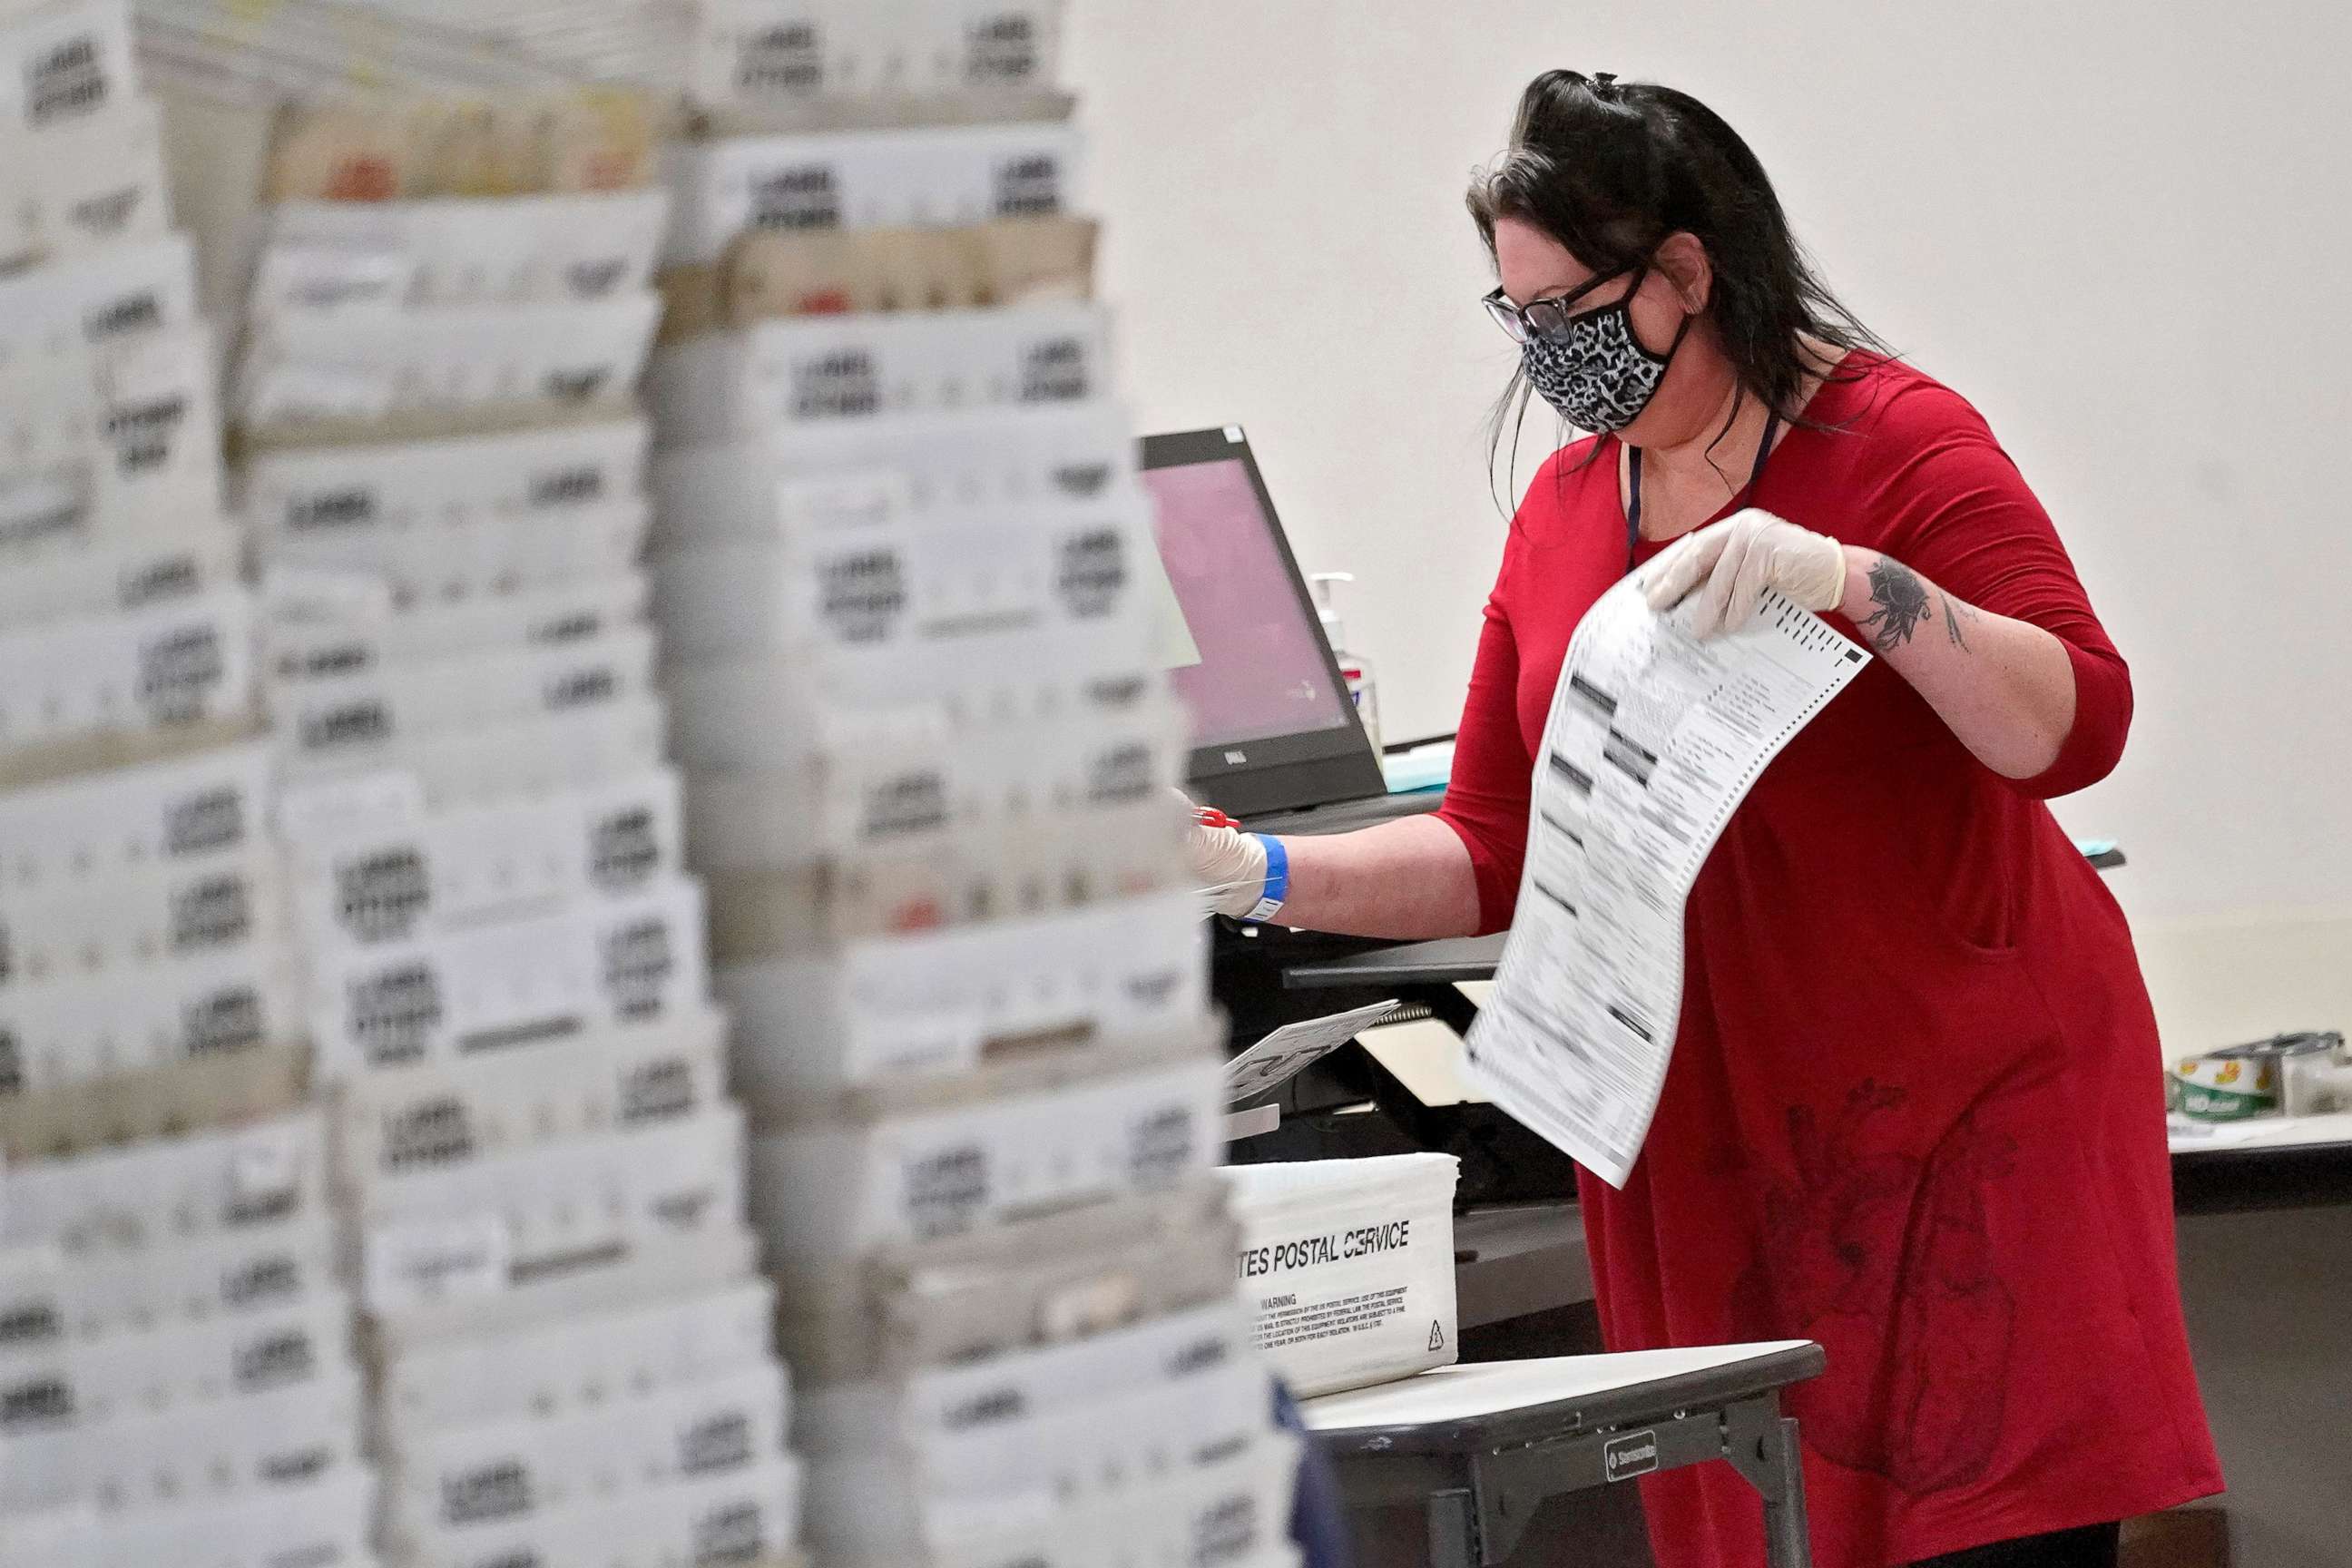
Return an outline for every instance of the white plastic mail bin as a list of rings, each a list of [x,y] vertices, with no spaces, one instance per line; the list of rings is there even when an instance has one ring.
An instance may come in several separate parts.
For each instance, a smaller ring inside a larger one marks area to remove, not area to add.
[[[1452,1208],[1460,1162],[1449,1154],[1418,1153],[1385,1157],[1238,1166],[1224,1169],[1241,1233],[1237,1271],[1244,1297],[1255,1317],[1258,1343],[1297,1395],[1304,1397],[1394,1380],[1456,1360],[1456,1321]]]

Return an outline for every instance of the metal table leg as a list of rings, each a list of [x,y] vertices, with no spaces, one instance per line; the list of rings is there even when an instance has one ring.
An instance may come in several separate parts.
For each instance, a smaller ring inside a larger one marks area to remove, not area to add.
[[[1813,1568],[1797,1420],[1781,1416],[1778,1393],[1765,1393],[1727,1403],[1698,1401],[1648,1419],[1630,1413],[1605,1425],[1588,1425],[1573,1415],[1559,1433],[1475,1443],[1448,1455],[1360,1451],[1340,1458],[1339,1484],[1352,1513],[1412,1502],[1423,1508],[1431,1568],[1496,1568],[1510,1558],[1544,1500],[1569,1492],[1606,1488],[1641,1476],[1719,1461],[1730,1464],[1761,1496],[1769,1568]]]
[[[1450,1489],[1433,1493],[1429,1498],[1426,1510],[1429,1561],[1433,1568],[1483,1568],[1477,1518],[1471,1493],[1465,1489]]]
[[[1768,1395],[1737,1404],[1725,1411],[1727,1458],[1763,1497],[1768,1563],[1773,1568],[1813,1568],[1797,1420],[1780,1415],[1778,1396]]]

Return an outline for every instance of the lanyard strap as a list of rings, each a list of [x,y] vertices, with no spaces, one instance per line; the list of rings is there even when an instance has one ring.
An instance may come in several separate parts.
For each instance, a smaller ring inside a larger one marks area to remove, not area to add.
[[[1632,570],[1640,538],[1642,452],[1639,447],[1629,447],[1627,518],[1628,536],[1628,572]],[[1781,423],[1780,416],[1775,412],[1769,416],[1759,444],[1749,477],[1746,484],[1734,499],[1750,495],[1759,481]]]

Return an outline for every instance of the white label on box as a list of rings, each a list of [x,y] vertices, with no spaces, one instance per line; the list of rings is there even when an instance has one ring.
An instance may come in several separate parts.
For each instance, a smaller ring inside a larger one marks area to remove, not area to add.
[[[208,520],[219,510],[219,426],[210,333],[201,322],[145,334],[107,348],[94,364],[94,385],[102,404],[102,436],[113,457],[114,492],[107,500],[110,524],[142,526],[187,514]]]
[[[505,722],[487,729],[454,729],[434,731],[400,750],[401,770],[415,776],[428,806],[438,809],[561,789],[645,773],[662,765],[667,725],[666,704],[656,696]],[[289,758],[288,772],[290,782],[304,785],[345,777],[362,770],[345,759],[306,761]]]
[[[261,574],[260,596],[270,619],[298,625],[346,623],[353,620],[371,621],[391,616],[394,606],[389,584],[379,574],[351,567],[310,566],[278,562],[267,567]]]
[[[610,405],[625,399],[642,367],[661,309],[657,296],[644,290],[591,302],[450,306],[410,311],[370,307],[331,310],[287,310],[258,322],[245,362],[240,410],[247,423],[320,416],[371,416],[399,410],[458,414],[506,405],[551,402],[585,406]]]
[[[229,529],[193,529],[123,539],[121,542],[66,541],[26,548],[0,577],[0,622],[26,624],[134,609],[224,589],[241,581],[242,540]]]
[[[268,536],[263,549],[270,564],[368,573],[383,579],[396,601],[420,605],[441,601],[463,601],[474,610],[513,590],[540,588],[592,578],[610,579],[633,571],[649,524],[649,510],[641,499],[592,506],[566,506],[519,515],[467,514],[456,520],[436,519],[432,525],[378,530],[359,528]]]
[[[672,266],[717,261],[732,237],[750,230],[803,232],[815,229],[968,226],[999,218],[1051,216],[1063,212],[1079,153],[1080,138],[1064,121],[1032,121],[724,138],[674,146],[666,159],[667,181],[680,197],[666,258]],[[1001,73],[969,78],[950,89],[1003,89],[1012,78]],[[977,51],[975,64],[1005,66],[1012,57],[1002,49]],[[902,80],[872,85],[902,93],[911,89]],[[890,40],[877,38],[875,47],[898,52]]]
[[[55,1415],[94,1424],[195,1402],[222,1400],[323,1380],[348,1366],[352,1305],[340,1292],[327,1291],[285,1307],[194,1321],[178,1320],[152,1331],[114,1333],[8,1362],[9,1386],[0,1401],[8,1426],[22,1428]]]
[[[668,546],[727,538],[777,538],[776,509],[800,491],[778,491],[778,482],[820,484],[836,477],[848,481],[850,500],[867,487],[885,488],[906,505],[891,507],[891,517],[950,509],[1094,500],[1137,488],[1132,420],[1116,402],[1092,400],[1074,404],[979,408],[767,428],[747,440],[665,450],[652,466],[661,543]],[[851,511],[827,514],[831,521],[883,521]]]
[[[278,915],[284,901],[275,858],[257,851],[193,866],[169,864],[106,870],[53,885],[11,886],[0,880],[0,986],[26,983],[45,984],[140,974],[147,964],[274,940],[283,927]],[[117,1024],[124,1020],[122,1008],[109,1007]]]
[[[845,1058],[856,1074],[877,1078],[897,1074],[953,1071],[977,1060],[987,1033],[984,1011],[976,1002],[968,1006],[899,1012],[883,1019],[854,1012],[844,1020]]]
[[[453,931],[504,913],[537,915],[560,905],[641,892],[683,871],[677,778],[668,768],[611,782],[431,812],[289,825],[289,865],[297,918],[322,943],[378,942]]]
[[[0,988],[0,1076],[13,1090],[50,1089],[136,1069],[241,1053],[292,1039],[299,1018],[284,951],[273,943],[246,942],[151,962],[141,968],[78,973]],[[226,906],[215,900],[191,911],[201,921],[218,920]]]
[[[246,710],[251,692],[250,604],[241,587],[227,587],[212,594],[146,605],[140,609],[0,631],[0,666],[11,673],[10,689],[0,700],[14,741],[29,745],[92,731],[230,716]]]
[[[495,723],[501,720],[612,703],[650,692],[656,652],[651,631],[643,626],[625,626],[578,643],[546,644],[301,679],[276,679],[268,689],[273,715],[298,751],[316,754],[383,755],[408,740],[441,730]]]
[[[0,199],[7,202],[4,222],[14,221],[15,227],[0,230],[0,247],[19,245],[18,257],[32,256],[51,266],[65,265],[99,247],[160,237],[169,227],[158,111],[152,101],[112,95],[91,103],[92,112],[51,121],[31,142],[17,139],[6,171],[0,175]],[[5,44],[0,44],[0,102],[6,97]]]
[[[310,1007],[321,1072],[328,1077],[432,1060],[448,1061],[573,1033],[582,1027],[677,1017],[703,1003],[707,984],[700,889],[692,882],[670,881],[635,894],[539,918],[375,946],[323,948],[312,954]]]
[[[420,1067],[394,1074],[362,1074],[341,1086],[343,1179],[354,1191],[378,1180],[499,1156],[541,1142],[648,1127],[714,1110],[725,1100],[724,1016],[711,1008],[672,1023],[596,1031],[440,1068]]]
[[[89,532],[92,515],[92,482],[86,468],[0,478],[0,543],[12,545]]]
[[[252,1125],[155,1141],[24,1165],[12,1173],[10,1201],[0,1215],[0,1239],[11,1243],[58,1242],[72,1246],[104,1242],[117,1247],[194,1237],[304,1217],[320,1212],[324,1199],[324,1127],[314,1110]],[[251,1143],[285,1140],[294,1152],[299,1178],[290,1193],[280,1191],[261,1201],[240,1197],[232,1178],[239,1151]]]
[[[0,21],[0,110],[25,132],[37,133],[79,121],[133,98],[137,90],[126,6],[115,0],[68,0],[68,4],[16,8],[20,14]],[[43,156],[29,144],[14,156]]]
[[[284,837],[297,842],[340,834],[392,830],[416,821],[425,813],[422,788],[414,773],[389,768],[341,778],[290,784],[281,792],[277,805],[277,826]]]
[[[154,240],[103,247],[86,253],[68,265],[0,278],[0,345],[20,353],[57,354],[196,324],[193,250],[187,237],[174,235]]]
[[[98,1536],[98,1514],[87,1502],[14,1516],[0,1524],[0,1568],[54,1568],[60,1564],[93,1562]]]
[[[347,1463],[299,1485],[236,1491],[163,1507],[133,1509],[102,1514],[95,1530],[96,1550],[88,1561],[107,1563],[236,1564],[243,1568],[357,1568],[367,1563],[375,1478],[366,1466]]]
[[[437,1342],[392,1357],[384,1366],[383,1406],[387,1425],[394,1430],[462,1427],[521,1418],[541,1411],[557,1417],[584,1409],[605,1408],[625,1390],[663,1388],[767,1364],[774,1309],[774,1286],[761,1278],[622,1309],[593,1311],[502,1333]]]
[[[136,1248],[89,1249],[78,1253],[67,1279],[70,1329],[78,1336],[89,1338],[173,1321],[276,1309],[300,1301],[317,1291],[332,1289],[337,1278],[339,1229],[319,1205],[308,1217],[298,1215],[299,1192],[290,1203],[284,1194],[299,1187],[279,1187],[275,1211],[297,1216],[239,1226],[235,1230]]]
[[[604,1478],[626,1475],[635,1485],[660,1485],[736,1470],[784,1457],[785,1404],[781,1369],[769,1363],[651,1391],[630,1390],[612,1402],[559,1415],[535,1412],[525,1417],[461,1427],[394,1432],[394,1498],[387,1510],[403,1534],[565,1509],[596,1500]]]
[[[265,540],[388,530],[422,523],[523,513],[562,512],[627,500],[639,489],[649,433],[643,421],[630,419],[544,427],[518,433],[357,447],[292,448],[257,455],[246,470],[247,511]]]
[[[644,620],[650,588],[642,571],[632,570],[488,594],[454,605],[415,605],[395,610],[392,581],[382,573],[346,567],[327,570],[327,578],[354,585],[341,607],[322,595],[301,602],[302,618],[275,613],[268,628],[268,672],[279,679],[301,679],[357,672],[391,665],[437,662],[463,653],[500,652],[562,644],[577,645],[636,626]]]
[[[1087,401],[1108,389],[1108,317],[1098,305],[1042,304],[992,310],[777,319],[743,331],[708,335],[664,348],[654,356],[648,390],[667,439],[703,443],[765,433],[781,425],[857,422],[894,415]]]
[[[264,253],[263,272],[317,278],[326,286],[323,301],[277,289],[265,296],[267,305],[281,309],[332,300],[339,292],[423,308],[604,299],[644,289],[664,226],[667,192],[651,189],[354,203],[301,201],[279,205]],[[383,259],[386,280],[373,291],[361,291],[369,278],[332,264],[338,256]]]
[[[908,1070],[971,1070],[989,1041],[1085,1027],[1109,1037],[1196,1019],[1206,1006],[1197,902],[1182,889],[1091,905],[1032,918],[856,940],[817,957],[733,964],[719,977],[723,998],[742,1025],[738,1045],[739,1071],[765,1096],[789,1096],[797,1085],[867,1081]]]
[[[364,1241],[363,1304],[372,1312],[394,1312],[453,1297],[493,1294],[505,1289],[509,1275],[509,1236],[504,1221],[495,1214],[380,1223],[370,1226]]]
[[[523,1564],[571,1565],[594,1563],[699,1565],[755,1564],[775,1561],[790,1552],[797,1513],[798,1472],[790,1460],[779,1458],[735,1471],[603,1497],[559,1512],[531,1512],[499,1521],[431,1529],[417,1543],[417,1561],[446,1568],[483,1568]]]
[[[53,1246],[37,1245],[0,1251],[0,1354],[30,1346],[56,1342],[71,1331],[62,1257]],[[5,1203],[5,1192],[0,1192],[0,1203]]]
[[[380,420],[393,410],[395,395],[394,378],[384,372],[356,366],[291,362],[265,364],[251,375],[239,398],[241,418],[261,427],[281,423],[339,419]]]
[[[390,250],[324,245],[293,246],[273,244],[265,249],[254,286],[253,307],[263,313],[287,309],[329,309],[346,306],[399,306],[410,292],[419,266],[415,258]]]
[[[1205,1060],[1118,1069],[1109,1076],[888,1119],[873,1126],[797,1130],[762,1137],[754,1144],[752,1194],[756,1217],[775,1257],[805,1258],[848,1256],[875,1247],[960,1235],[1071,1205],[1167,1189],[1211,1165],[1222,1151],[1217,1063]],[[797,1205],[783,1195],[820,1186],[841,1196],[829,1205]]]
[[[1046,1412],[1082,1407],[1100,1398],[1168,1386],[1190,1377],[1249,1364],[1250,1324],[1236,1301],[1223,1300],[1064,1343],[1023,1349],[969,1364],[924,1369],[908,1379],[898,1414],[910,1436],[958,1432]]]
[[[687,72],[694,100],[706,107],[740,102],[754,110],[773,104],[890,92],[919,98],[975,94],[1023,96],[1048,94],[1055,84],[1063,15],[1062,0],[932,0],[917,6],[845,7],[800,0],[727,0],[698,7]],[[1064,1568],[1058,1554],[1045,1568]]]
[[[234,1201],[240,1205],[286,1206],[297,1196],[301,1174],[301,1155],[291,1129],[272,1129],[256,1132],[241,1141],[232,1155],[230,1184]]]
[[[911,506],[911,486],[904,472],[887,469],[805,478],[786,478],[775,485],[777,536],[786,538],[806,530],[886,525],[905,515]]]

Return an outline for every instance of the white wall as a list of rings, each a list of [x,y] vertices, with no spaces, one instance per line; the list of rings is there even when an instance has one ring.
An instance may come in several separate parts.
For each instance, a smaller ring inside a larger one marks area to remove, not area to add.
[[[1523,81],[1556,64],[1668,81],[1705,98],[1751,140],[1835,285],[1885,335],[1979,405],[2051,507],[2137,681],[2140,718],[2122,774],[2064,808],[2071,826],[2125,840],[2134,864],[2115,881],[2145,933],[2184,941],[2226,916],[2235,928],[2352,910],[2352,841],[2343,804],[2352,766],[2351,467],[2352,220],[2344,199],[2352,101],[2337,81],[2352,35],[2343,9],[2314,0],[2214,6],[2126,0],[1924,5],[1737,0],[1594,7],[1518,0],[1193,0],[1181,5],[1073,0],[1072,79],[1086,84],[1097,205],[1108,219],[1107,289],[1123,310],[1128,381],[1147,429],[1237,420],[1250,426],[1305,564],[1358,572],[1352,639],[1381,666],[1392,737],[1452,729],[1503,526],[1486,497],[1480,421],[1508,369],[1508,348],[1475,303],[1491,281],[1460,203],[1468,169],[1497,150]],[[2352,951],[2308,1000],[2342,1007],[2332,1018],[2225,1005],[2285,1026],[2352,1022]],[[2227,968],[2176,986],[2230,985]]]

